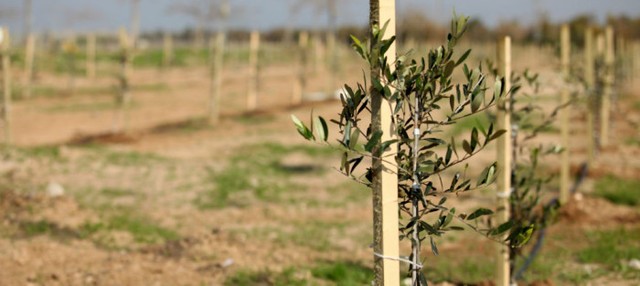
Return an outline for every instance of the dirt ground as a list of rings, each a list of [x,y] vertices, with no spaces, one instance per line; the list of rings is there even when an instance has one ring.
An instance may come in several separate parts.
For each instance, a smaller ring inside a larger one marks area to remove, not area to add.
[[[104,76],[94,80],[79,78],[75,80],[76,91],[70,94],[66,90],[67,78],[61,74],[40,73],[37,84],[63,90],[57,94],[16,101],[14,107],[13,147],[3,151],[0,167],[0,285],[222,285],[242,273],[278,273],[295,268],[294,279],[305,279],[312,285],[334,285],[329,281],[314,277],[310,269],[319,263],[342,261],[371,267],[371,210],[369,192],[331,169],[339,165],[338,153],[302,140],[290,121],[290,113],[306,120],[310,111],[333,119],[340,108],[337,101],[309,102],[297,107],[289,107],[294,76],[289,65],[263,67],[259,99],[260,112],[245,113],[246,68],[237,66],[225,70],[222,105],[223,117],[217,127],[204,124],[209,91],[206,67],[182,67],[169,70],[144,69],[133,72],[133,104],[129,114],[129,135],[107,135],[114,129],[113,79]],[[623,144],[628,138],[637,137],[640,111],[632,108],[640,94],[624,92],[615,103],[620,112],[613,113],[612,146],[602,149],[578,195],[560,215],[560,220],[549,232],[557,236],[604,228],[640,228],[640,210],[636,207],[620,206],[590,195],[595,179],[607,175],[635,179],[640,178],[640,145]],[[584,116],[576,109],[570,150],[573,170],[585,160]],[[576,284],[581,285],[640,285],[640,281],[611,272]],[[466,240],[482,241],[478,236],[462,234],[441,241],[441,256],[458,256]],[[486,192],[451,198],[464,209],[491,203],[491,195]],[[354,59],[343,66],[338,82],[353,84],[360,80],[363,72]],[[321,71],[312,77],[306,92],[325,91],[328,80],[326,72]],[[538,65],[542,80],[556,84],[558,76],[550,65]],[[558,140],[559,133],[544,133],[541,140]],[[491,161],[495,150],[487,150],[480,161]],[[286,285],[266,277],[261,285]],[[480,252],[492,249],[491,242],[482,242]],[[564,285],[562,281],[549,281],[533,285]],[[566,262],[573,267],[584,267],[575,262]]]

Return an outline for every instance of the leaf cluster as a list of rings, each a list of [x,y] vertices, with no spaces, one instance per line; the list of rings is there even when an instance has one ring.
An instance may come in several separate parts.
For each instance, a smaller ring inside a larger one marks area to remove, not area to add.
[[[498,78],[491,83],[487,83],[487,77],[481,66],[474,68],[468,66],[465,62],[472,50],[456,55],[455,46],[466,30],[467,17],[456,17],[453,21],[445,44],[429,51],[427,57],[416,60],[408,60],[411,52],[399,56],[391,62],[386,55],[395,41],[395,37],[383,38],[386,25],[382,28],[374,27],[369,41],[363,42],[353,36],[353,48],[370,66],[372,73],[369,84],[365,75],[363,83],[353,87],[345,85],[341,98],[342,108],[338,118],[330,121],[338,127],[337,147],[342,151],[341,173],[359,182],[371,187],[373,172],[371,167],[360,168],[366,159],[378,159],[391,163],[397,167],[399,205],[402,216],[407,216],[400,227],[402,238],[412,237],[417,230],[420,243],[429,236],[433,253],[438,253],[434,238],[452,230],[461,230],[462,227],[451,224],[454,218],[467,225],[474,220],[494,212],[486,209],[480,209],[467,216],[463,214],[456,215],[456,210],[445,205],[448,195],[484,188],[495,180],[496,163],[489,164],[479,176],[473,177],[468,175],[466,162],[505,132],[494,127],[493,123],[475,127],[461,137],[447,137],[445,132],[460,120],[491,108],[511,91],[505,89],[504,79]],[[362,117],[372,114],[372,98],[380,95],[392,111],[394,133],[391,140],[383,140],[382,132]],[[324,118],[312,118],[313,126],[309,128],[294,115],[293,120],[299,133],[306,139],[327,142],[328,132]],[[462,79],[453,81],[456,71],[462,75]],[[419,207],[417,215],[412,215],[411,208]],[[386,151],[393,151],[391,156],[381,156]]]

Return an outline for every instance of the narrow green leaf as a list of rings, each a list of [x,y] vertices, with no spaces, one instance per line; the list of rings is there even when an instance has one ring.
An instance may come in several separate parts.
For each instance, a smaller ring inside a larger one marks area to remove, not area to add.
[[[470,143],[470,148],[472,152],[475,151],[476,146],[477,148],[478,140],[478,132],[477,128],[474,127],[472,130],[471,134]]]
[[[394,140],[390,140],[382,142],[380,148],[383,152],[384,151],[388,149],[390,145],[397,143],[399,141],[396,139],[392,139]]]
[[[305,139],[310,140],[314,138],[312,133],[298,117],[292,114],[291,118],[299,134],[303,136]]]
[[[494,214],[492,213],[495,213],[491,210],[484,208],[479,208],[468,216],[467,216],[466,220],[472,220],[482,216]]]
[[[364,147],[367,152],[372,152],[373,148],[379,144],[382,135],[382,131],[378,130],[377,130],[371,135],[371,139],[366,143]]]
[[[358,128],[354,128],[352,132],[350,138],[349,145],[348,147],[353,150],[356,146],[360,135]]]
[[[471,155],[473,154],[473,150],[472,150],[470,145],[468,141],[467,140],[463,140],[462,146],[464,151],[468,154]]]
[[[456,209],[454,208],[452,208],[447,215],[445,219],[443,225],[442,223],[442,227],[444,227],[448,226],[451,222],[455,215]]]
[[[430,241],[432,253],[437,256],[439,255],[439,251],[438,250],[435,242],[433,238],[434,237],[430,237]]]
[[[426,222],[422,221],[419,221],[420,230],[421,229],[427,231],[428,234],[431,235],[439,235],[439,232],[432,226]]]
[[[353,46],[354,48],[362,58],[363,56],[364,58],[366,49],[365,50],[364,46],[358,38],[352,35],[350,35],[351,38],[353,42]]]
[[[510,220],[504,223],[503,223],[496,228],[491,230],[489,234],[492,235],[499,235],[504,233],[512,228],[514,224],[514,221]]]
[[[350,163],[352,163],[351,170],[350,168],[349,174],[353,172],[361,162],[362,161],[364,157],[363,156],[359,156],[361,157],[354,158],[350,160]]]
[[[456,66],[458,66],[465,61],[470,54],[471,53],[471,49],[468,49],[458,60],[455,65]]]
[[[491,137],[490,135],[489,141],[492,141],[498,138],[502,135],[506,133],[506,130],[502,129],[499,129],[501,130],[497,130]]]
[[[501,98],[503,94],[503,84],[504,78],[497,78],[494,87],[494,98],[497,99]]]
[[[478,180],[477,185],[481,185],[488,184],[492,182],[493,182],[495,172],[496,164],[496,163],[491,164],[493,165],[488,166],[483,170],[479,176]]]
[[[418,286],[428,286],[428,283],[426,277],[422,271],[419,271],[418,273],[418,277],[420,281],[420,285]]]
[[[482,91],[478,89],[477,89],[472,92],[471,109],[471,111],[475,113],[479,109],[482,104],[483,100]]]
[[[327,141],[328,137],[328,127],[326,121],[321,117],[319,116],[314,119],[314,126],[316,138],[318,138],[324,141]]]

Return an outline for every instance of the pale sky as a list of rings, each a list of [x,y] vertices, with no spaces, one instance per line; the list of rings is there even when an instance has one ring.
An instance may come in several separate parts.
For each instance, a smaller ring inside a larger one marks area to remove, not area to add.
[[[397,0],[398,14],[409,9],[418,9],[439,22],[447,21],[454,9],[457,13],[480,19],[490,26],[494,26],[501,21],[517,19],[526,24],[532,23],[540,12],[546,12],[553,22],[559,22],[567,20],[578,14],[591,13],[600,21],[604,21],[608,14],[619,15],[624,14],[631,17],[640,17],[640,0],[414,0]],[[127,0],[32,0],[34,7],[34,28],[35,32],[52,31],[112,31],[122,27],[128,27],[130,22],[130,7]],[[305,0],[230,0],[232,13],[240,11],[229,22],[230,28],[246,28],[263,30],[290,25],[307,27],[325,26],[327,22],[326,13],[309,8],[296,15],[290,15],[289,7],[292,2]],[[168,12],[171,3],[189,0],[141,0],[141,31],[164,29],[178,31],[193,25],[194,21],[188,17]],[[338,17],[339,24],[356,24],[363,25],[367,22],[368,12],[368,0],[337,0],[340,10]],[[0,0],[0,25],[8,25],[11,30],[18,33],[22,31],[22,0]]]

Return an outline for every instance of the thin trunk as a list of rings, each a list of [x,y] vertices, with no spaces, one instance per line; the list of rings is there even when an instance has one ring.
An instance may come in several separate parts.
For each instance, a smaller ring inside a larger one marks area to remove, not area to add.
[[[412,199],[412,219],[419,219],[419,205],[420,201],[419,199],[421,191],[421,186],[418,174],[418,162],[419,140],[421,132],[420,127],[421,118],[420,108],[421,104],[418,95],[415,96],[414,117],[413,119],[414,123],[414,135],[413,158]],[[412,240],[412,259],[413,265],[411,265],[411,270],[412,285],[416,286],[420,285],[419,274],[420,269],[415,265],[421,265],[420,254],[421,242],[419,238],[419,224],[417,223],[413,225]]]
[[[129,80],[130,76],[131,54],[130,48],[131,44],[129,37],[125,29],[121,29],[119,33],[121,51],[120,60],[121,67],[120,84],[120,93],[118,98],[119,110],[118,116],[119,118],[114,121],[114,132],[119,132],[126,133],[128,130],[128,111],[131,101],[130,88],[130,84]]]
[[[595,118],[594,114],[595,108],[595,83],[594,62],[593,39],[593,30],[590,28],[586,28],[585,33],[584,51],[585,61],[584,78],[585,78],[587,105],[587,148],[589,166],[593,164],[595,155],[595,145],[594,126]]]
[[[301,104],[303,99],[303,94],[306,88],[307,76],[308,50],[309,37],[307,32],[301,32],[299,36],[298,45],[298,56],[299,64],[298,62],[297,80],[294,86],[293,94],[292,99],[292,104],[297,105]]]
[[[247,97],[247,107],[248,111],[253,111],[257,109],[258,98],[259,80],[259,55],[260,35],[258,31],[253,31],[250,35],[250,39],[249,48],[250,52],[249,59],[249,83]]]
[[[389,162],[382,160],[382,158],[394,158],[397,151],[397,144],[392,144],[388,150],[380,150],[378,146],[372,150],[373,157],[372,164],[372,177],[373,229],[374,271],[375,276],[374,285],[379,286],[383,285],[387,286],[399,284],[399,264],[398,260],[399,254],[398,186],[397,167]],[[393,111],[390,103],[381,96],[375,89],[371,88],[371,126],[372,132],[381,131],[383,135],[381,140],[383,142],[394,139]],[[384,38],[389,38],[395,34],[395,0],[370,0],[370,32],[374,26],[379,26],[389,21],[389,25]],[[387,52],[387,59],[390,63],[395,61],[396,52],[394,43]],[[371,78],[381,78],[381,68],[377,66],[371,66]]]
[[[569,146],[569,133],[570,107],[566,107],[561,112],[561,136],[562,144],[565,149],[561,155],[560,195],[560,203],[563,204],[567,203],[569,198],[570,163]],[[561,32],[561,60],[563,77],[566,82],[562,87],[561,96],[561,104],[565,104],[570,101],[569,92],[567,85],[570,77],[570,31],[568,25],[563,25]]]
[[[219,120],[220,114],[221,89],[222,81],[222,76],[224,56],[225,35],[224,32],[218,32],[215,37],[211,42],[210,56],[211,58],[210,69],[211,76],[210,81],[210,95],[209,122],[212,124],[217,124]]]
[[[92,33],[87,36],[86,41],[86,49],[87,47],[86,54],[86,76],[91,79],[95,78],[96,70],[96,65],[95,61],[96,53],[96,38],[95,34]]]
[[[8,28],[0,27],[0,55],[2,68],[3,98],[2,113],[3,117],[5,142],[6,147],[10,145],[12,141],[11,118],[11,84],[10,61],[9,49],[10,41],[10,36]]]
[[[24,85],[24,98],[30,98],[32,94],[32,87],[31,87],[33,76],[33,71],[35,51],[36,39],[34,35],[30,34],[27,39],[25,57],[25,62]]]
[[[600,117],[601,121],[600,128],[601,147],[605,147],[609,145],[610,117],[611,102],[614,80],[615,82],[615,70],[614,39],[614,32],[612,27],[608,26],[605,30],[605,36],[604,69],[603,87],[602,96]]]
[[[165,32],[163,39],[163,67],[166,68],[170,67],[172,63],[173,59],[173,39],[171,33],[167,32]]]

